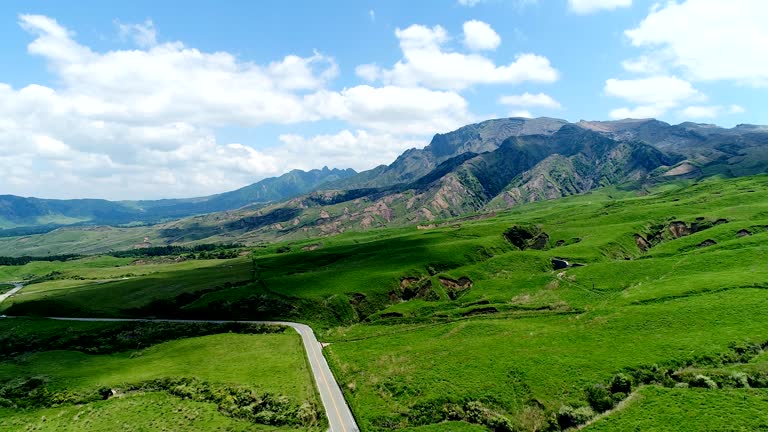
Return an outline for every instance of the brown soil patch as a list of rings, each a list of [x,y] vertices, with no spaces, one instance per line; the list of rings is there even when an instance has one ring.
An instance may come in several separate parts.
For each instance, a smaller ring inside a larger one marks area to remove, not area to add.
[[[637,247],[643,252],[647,252],[652,246],[643,236],[639,234],[635,234],[634,236]]]
[[[439,281],[445,288],[448,295],[451,300],[456,300],[470,290],[473,286],[473,282],[470,278],[466,277],[462,277],[457,280],[452,279],[445,277],[439,277]]]

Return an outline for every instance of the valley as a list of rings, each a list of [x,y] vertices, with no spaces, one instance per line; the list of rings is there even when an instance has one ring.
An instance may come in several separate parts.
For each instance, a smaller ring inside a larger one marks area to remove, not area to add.
[[[560,430],[590,421],[587,430],[633,429],[654,430],[693,430],[703,425],[744,424],[747,431],[767,423],[759,408],[766,395],[765,354],[765,239],[768,234],[768,181],[764,175],[731,179],[682,179],[637,190],[609,186],[576,196],[525,204],[481,217],[463,217],[430,224],[346,232],[335,236],[275,242],[261,247],[243,247],[249,253],[236,258],[189,260],[177,256],[120,258],[107,256],[0,267],[1,279],[35,281],[0,305],[0,314],[19,316],[125,317],[130,318],[286,320],[310,324],[326,347],[322,349],[362,431],[411,430]],[[24,359],[25,375],[57,376]],[[735,399],[752,401],[745,410],[723,409]],[[696,404],[698,423],[686,421],[684,407]]]

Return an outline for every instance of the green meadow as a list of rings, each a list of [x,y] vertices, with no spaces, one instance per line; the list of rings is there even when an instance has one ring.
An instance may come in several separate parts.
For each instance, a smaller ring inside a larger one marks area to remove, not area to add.
[[[501,213],[434,222],[431,226],[374,230],[254,248],[252,257],[202,261],[141,260],[94,257],[60,263],[33,263],[17,267],[0,267],[0,281],[27,280],[34,282],[0,306],[0,312],[9,315],[50,315],[293,320],[311,324],[322,341],[331,344],[324,350],[363,431],[451,431],[560,430],[588,423],[587,430],[759,430],[766,427],[766,357],[762,352],[768,345],[768,266],[768,176],[668,183],[638,192],[614,187],[564,199],[528,204]],[[125,353],[100,358],[98,368],[76,353],[37,353],[25,358],[25,375],[45,374],[59,360],[67,366],[56,371],[49,385],[68,389],[98,385],[105,375],[124,381],[151,379],[137,363],[158,361],[174,375],[191,375],[218,382],[226,378],[197,363],[192,349],[181,349],[199,338],[158,344],[136,359]],[[222,336],[201,337],[212,353],[270,335],[232,335],[238,340],[216,346]],[[173,365],[152,354],[152,349],[180,352]],[[237,382],[259,384],[244,371],[227,368]],[[2,364],[0,374],[20,374],[20,365]],[[253,348],[264,365],[274,364],[265,351]],[[566,260],[569,266],[556,269],[554,260]]]
[[[92,352],[100,345],[50,350],[45,349],[46,340],[55,340],[57,331],[103,338],[109,334],[139,334],[147,328],[119,323],[69,322],[7,318],[0,322],[0,344],[8,345],[13,338],[28,340],[27,351],[0,361],[0,430],[92,430],[96,431],[123,430],[240,430],[244,431],[289,430],[322,430],[322,415],[300,337],[292,330],[262,334],[243,334],[223,333],[199,337],[181,338],[147,346],[140,345],[128,350],[114,350],[101,346],[101,353]],[[200,388],[213,392],[234,390],[242,397],[242,391],[262,399],[272,397],[288,412],[298,411],[302,405],[315,410],[316,423],[294,424],[284,419],[247,419],[210,396],[192,393]]]

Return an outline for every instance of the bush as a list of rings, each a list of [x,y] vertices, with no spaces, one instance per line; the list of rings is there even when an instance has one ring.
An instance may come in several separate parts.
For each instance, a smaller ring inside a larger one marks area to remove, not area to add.
[[[627,398],[628,395],[625,393],[621,392],[617,392],[612,394],[612,397],[614,404],[617,404]]]
[[[596,384],[586,389],[586,399],[590,406],[597,412],[603,412],[611,409],[614,405],[614,401],[611,393],[603,384]]]
[[[768,374],[764,372],[760,372],[755,374],[748,377],[748,383],[750,387],[755,388],[768,388]]]
[[[750,387],[748,376],[746,373],[740,372],[733,372],[725,378],[724,383],[725,385],[736,388],[746,388]]]
[[[687,383],[692,387],[695,387],[711,389],[717,389],[718,385],[709,377],[704,375],[697,375]]]
[[[632,379],[629,375],[620,373],[613,376],[610,383],[610,391],[613,393],[623,393],[627,394],[631,393],[633,384]]]
[[[578,426],[584,424],[595,416],[595,412],[589,407],[582,407],[576,408],[566,405],[560,407],[556,415],[557,422],[561,429],[565,429]]]

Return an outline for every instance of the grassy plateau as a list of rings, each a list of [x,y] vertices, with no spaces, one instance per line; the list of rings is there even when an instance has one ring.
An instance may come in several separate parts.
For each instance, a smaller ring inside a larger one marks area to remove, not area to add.
[[[632,431],[767,430],[768,340],[768,176],[672,182],[638,191],[613,187],[578,196],[523,205],[506,212],[437,222],[428,226],[374,230],[254,248],[252,256],[223,260],[130,259],[101,257],[0,268],[0,281],[26,280],[33,282],[0,306],[0,314],[35,316],[98,316],[293,320],[309,323],[328,346],[324,350],[363,431],[472,431],[561,430],[582,426],[595,431]],[[206,382],[250,385],[297,400],[310,400],[306,365],[295,380],[278,379],[303,361],[294,335],[223,335],[169,341],[136,351],[94,355],[75,351],[42,351],[6,359],[0,366],[0,382],[20,376],[46,376],[48,388],[78,391],[116,383],[138,383],[169,376],[195,377]],[[177,399],[146,386],[143,392],[89,404],[81,417],[105,426],[111,409],[119,410],[136,419],[142,409],[192,412],[196,427],[227,430],[228,424],[209,426],[214,408],[191,399]],[[64,403],[56,407],[6,409],[0,417],[23,423],[40,417],[73,419],[80,411]],[[222,423],[240,421],[230,416],[219,416]]]

